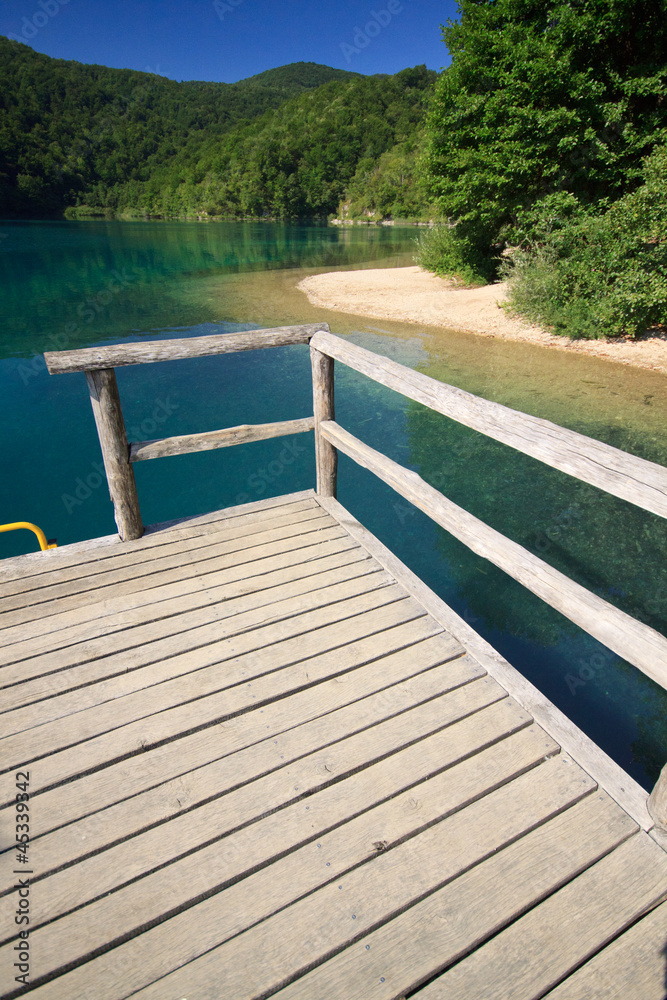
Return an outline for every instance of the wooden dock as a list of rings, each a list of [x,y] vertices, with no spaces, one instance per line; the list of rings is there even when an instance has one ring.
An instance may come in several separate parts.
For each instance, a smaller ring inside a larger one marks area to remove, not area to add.
[[[30,967],[36,1000],[280,998],[396,998],[414,990],[422,998],[629,997],[663,1000],[667,904],[667,855],[413,594],[408,572],[391,572],[362,543],[364,531],[337,505],[308,494],[254,504],[150,532],[130,544],[108,539],[2,563],[3,805],[13,798],[16,771],[28,771],[31,798]],[[13,966],[14,905],[1,907],[2,975]],[[3,855],[2,892],[13,894],[18,866],[13,851]]]
[[[648,795],[336,501],[333,440],[378,466],[381,460],[337,426],[325,386],[327,364],[315,359],[315,417],[303,419],[318,431],[318,488],[144,530],[132,496],[131,456],[148,444],[159,454],[175,453],[180,443],[131,443],[116,440],[103,446],[118,521],[138,537],[108,537],[0,562],[1,710],[0,996],[34,995],[35,1000],[239,1000],[275,996],[285,1000],[531,1000],[664,1000],[667,962],[667,861],[662,780],[648,805]],[[642,667],[659,675],[665,664],[650,660],[664,638],[636,622]],[[234,428],[198,446],[217,447],[262,431]],[[103,380],[90,379],[91,393],[105,409]],[[419,494],[421,479],[411,472],[403,487]],[[30,830],[21,844],[18,823]]]

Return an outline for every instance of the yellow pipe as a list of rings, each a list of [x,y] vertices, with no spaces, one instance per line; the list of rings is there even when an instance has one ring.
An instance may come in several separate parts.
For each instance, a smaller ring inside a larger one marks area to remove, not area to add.
[[[42,551],[49,549],[57,548],[57,544],[55,540],[51,542],[47,541],[45,534],[38,526],[29,522],[21,521],[0,525],[0,533],[21,529],[27,529],[33,532],[37,537]]]

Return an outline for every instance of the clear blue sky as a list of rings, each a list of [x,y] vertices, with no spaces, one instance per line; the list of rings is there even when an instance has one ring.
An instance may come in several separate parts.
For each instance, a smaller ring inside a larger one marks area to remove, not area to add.
[[[455,0],[314,0],[0,0],[0,34],[16,37],[48,56],[152,72],[178,80],[235,81],[290,62],[311,61],[366,74],[395,72],[422,63],[437,71],[450,61],[441,36],[440,25],[458,14]]]

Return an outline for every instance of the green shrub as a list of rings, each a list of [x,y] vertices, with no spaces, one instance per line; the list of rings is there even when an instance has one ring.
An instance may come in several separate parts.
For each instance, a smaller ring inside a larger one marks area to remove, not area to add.
[[[521,216],[513,235],[517,242],[504,273],[509,279],[509,307],[529,319],[552,327],[555,332],[585,338],[627,335],[637,338],[651,328],[667,324],[667,147],[660,147],[644,164],[644,185],[595,214],[587,214],[572,195],[557,195],[543,200]]]
[[[467,285],[485,284],[495,277],[497,262],[489,259],[485,249],[477,246],[460,232],[458,226],[442,223],[423,232],[416,241],[417,249],[414,259],[421,267],[440,276],[453,278]]]

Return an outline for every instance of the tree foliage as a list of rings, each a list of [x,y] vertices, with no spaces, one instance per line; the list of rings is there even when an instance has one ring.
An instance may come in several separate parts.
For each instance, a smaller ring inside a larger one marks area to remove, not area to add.
[[[461,18],[442,29],[453,63],[439,78],[427,122],[428,148],[426,161],[431,189],[444,216],[456,222],[455,236],[464,259],[490,255],[512,236],[520,214],[545,197],[567,191],[588,208],[607,205],[635,189],[641,181],[642,160],[667,137],[667,3],[663,0],[473,0],[460,0]]]

